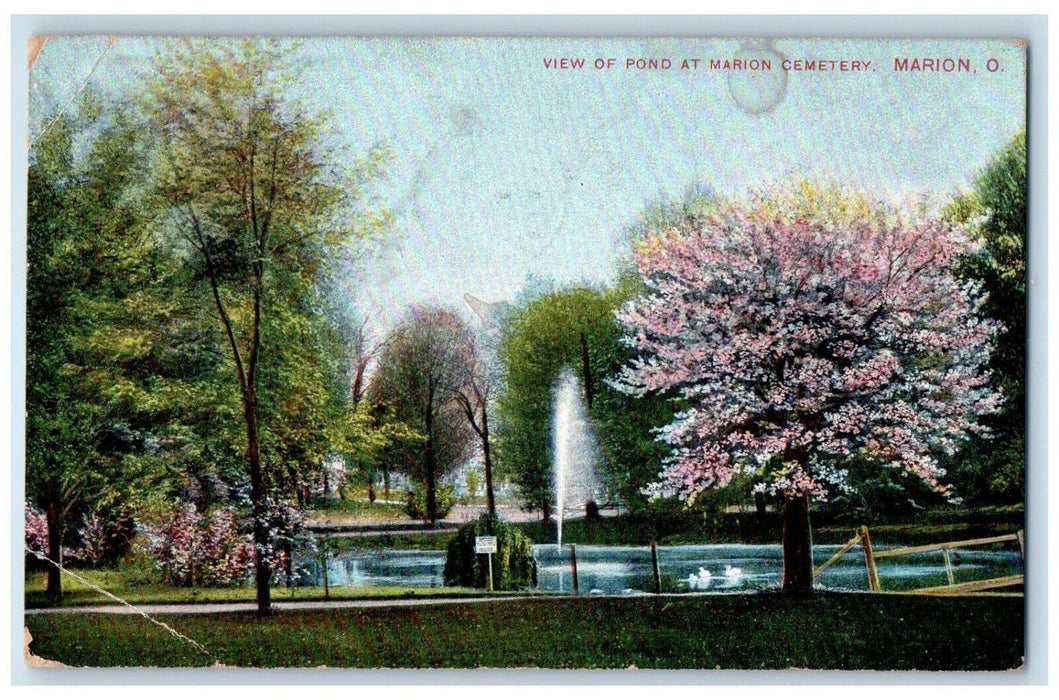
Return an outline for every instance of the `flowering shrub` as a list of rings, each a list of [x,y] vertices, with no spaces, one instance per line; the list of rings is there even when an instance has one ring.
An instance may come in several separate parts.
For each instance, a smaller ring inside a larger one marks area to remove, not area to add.
[[[218,509],[204,516],[191,504],[181,504],[168,520],[145,526],[146,548],[168,583],[181,586],[221,586],[244,582],[248,577],[253,565],[253,547],[249,536],[239,534],[235,513],[229,508]]]
[[[100,564],[106,556],[106,543],[107,535],[105,526],[101,518],[96,515],[90,515],[86,520],[84,528],[80,532],[83,546],[80,552],[83,559],[92,564]]]
[[[25,545],[35,552],[47,554],[48,550],[48,526],[46,514],[34,505],[27,501],[25,505]]]

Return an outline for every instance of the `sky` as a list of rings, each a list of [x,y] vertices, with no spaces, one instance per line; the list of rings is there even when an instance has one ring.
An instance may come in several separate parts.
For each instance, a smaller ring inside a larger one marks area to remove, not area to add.
[[[334,38],[301,40],[295,51],[303,70],[296,96],[331,115],[333,127],[355,154],[384,142],[394,156],[388,176],[373,187],[374,204],[394,212],[394,228],[386,241],[373,247],[345,283],[348,296],[378,334],[395,325],[410,303],[441,303],[471,314],[464,293],[489,302],[512,301],[531,276],[564,284],[608,282],[625,251],[624,232],[649,201],[676,196],[695,181],[731,196],[794,177],[827,178],[900,204],[924,197],[938,205],[970,185],[975,174],[1025,123],[1025,53],[1021,44],[1002,41],[851,40]],[[106,91],[135,90],[160,44],[158,39],[120,37],[107,52],[106,37],[64,37],[48,40],[30,75],[30,134],[72,98],[87,75]],[[969,71],[895,71],[895,59],[920,59],[966,59]],[[625,64],[640,58],[671,61],[670,68],[640,69]],[[724,69],[737,60],[771,62],[771,70]],[[548,68],[545,59],[584,59],[582,68]],[[827,67],[849,70],[804,70],[807,61],[828,61]]]

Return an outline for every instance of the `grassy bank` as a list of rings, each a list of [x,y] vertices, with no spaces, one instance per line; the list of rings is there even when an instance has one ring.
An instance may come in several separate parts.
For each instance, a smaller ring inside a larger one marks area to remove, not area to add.
[[[372,503],[365,499],[318,499],[306,511],[306,516],[309,520],[322,524],[357,523],[383,523],[407,519],[403,505],[398,503],[377,501]]]
[[[727,516],[717,522],[708,522],[691,518],[674,518],[669,521],[624,516],[610,517],[592,521],[580,519],[564,522],[564,541],[589,545],[622,545],[645,546],[652,541],[665,545],[702,544],[780,544],[782,525],[779,515],[771,514],[760,520],[751,515]],[[1024,526],[1018,521],[975,522],[971,521],[933,522],[928,521],[869,525],[873,540],[881,544],[898,545],[927,544],[1013,533]],[[453,534],[448,532],[427,532],[400,534],[385,534],[368,537],[358,536],[331,536],[329,540],[331,551],[369,551],[382,548],[395,549],[445,550]],[[814,523],[813,537],[816,544],[843,544],[851,538],[857,526],[851,523],[832,523],[822,518],[823,524]],[[512,524],[536,543],[552,543],[556,541],[555,524],[538,522]]]
[[[709,519],[696,512],[676,512],[648,517],[629,515],[592,520],[576,519],[564,523],[564,540],[581,544],[620,545],[645,545],[651,541],[666,545],[699,544],[777,544],[781,541],[782,519],[779,513],[769,512],[761,516],[755,513],[726,513]],[[812,514],[813,538],[816,544],[842,544],[849,540],[859,525],[868,525],[874,541],[885,544],[916,545],[1013,533],[1024,526],[1024,509],[1020,506],[1005,508],[930,510],[895,523],[819,513]],[[555,527],[553,523],[530,522],[515,525],[535,542],[555,542]]]
[[[1023,653],[1023,602],[1021,598],[934,598],[883,595],[817,594],[805,599],[765,594],[744,596],[604,598],[550,598],[402,608],[283,612],[261,621],[248,614],[161,616],[166,623],[206,646],[210,658],[137,616],[73,614],[27,616],[26,623],[33,637],[31,651],[38,656],[77,666],[206,666],[215,664],[249,667],[329,667],[386,668],[477,667],[726,669],[782,669],[1005,670],[1019,666]]]
[[[254,603],[256,599],[255,589],[250,585],[215,588],[175,587],[156,582],[137,582],[130,579],[130,571],[120,570],[90,570],[76,571],[79,576],[124,600],[135,605],[162,604],[226,603],[237,602]],[[330,600],[356,600],[370,598],[419,598],[481,596],[484,592],[476,589],[455,587],[417,588],[390,586],[368,587],[330,586],[328,596]],[[63,577],[64,594],[61,607],[70,607],[114,604],[114,600],[67,575]],[[41,608],[56,607],[56,603],[45,595],[45,576],[41,573],[31,573],[26,577],[25,602],[26,608]],[[308,601],[323,600],[325,595],[323,586],[289,588],[276,586],[271,590],[274,601]]]
[[[455,533],[448,531],[435,531],[425,530],[421,532],[401,534],[387,533],[370,536],[343,536],[327,535],[327,545],[330,551],[369,551],[381,549],[438,550],[445,550]],[[322,539],[326,536],[322,533],[317,533],[317,538]]]
[[[698,544],[776,544],[781,540],[782,514],[773,511],[760,515],[753,512],[713,514],[675,509],[643,515],[629,514],[593,520],[578,518],[564,523],[564,540],[581,544],[614,545],[645,545],[652,541],[665,545]],[[940,507],[905,513],[886,519],[815,511],[811,516],[814,541],[819,544],[841,544],[849,540],[857,526],[868,525],[875,541],[885,544],[915,545],[1012,533],[1024,527],[1024,508],[1020,506],[973,508]],[[335,501],[330,512],[313,511],[322,538],[328,530],[341,532],[377,523],[376,534],[369,536],[330,536],[331,550],[414,549],[445,549],[452,535],[448,532],[436,532],[425,528],[419,532],[385,532],[390,528],[398,529],[395,506]],[[531,521],[512,523],[534,542],[547,543],[556,541],[555,522]],[[373,508],[370,515],[364,508]]]

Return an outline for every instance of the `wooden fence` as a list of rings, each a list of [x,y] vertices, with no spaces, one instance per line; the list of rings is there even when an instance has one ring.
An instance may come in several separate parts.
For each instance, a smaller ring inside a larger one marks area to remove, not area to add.
[[[849,551],[859,544],[863,549],[870,591],[878,593],[882,592],[875,560],[926,552],[941,551],[944,560],[948,581],[947,585],[927,587],[900,592],[910,594],[952,595],[988,590],[1024,584],[1024,574],[958,583],[955,582],[954,568],[950,551],[954,549],[1002,542],[1017,541],[1024,561],[1024,532],[1021,530],[1013,534],[935,544],[887,549],[875,551],[872,546],[867,526],[861,526],[853,537],[836,551],[834,555],[814,570],[813,575],[814,580],[825,570],[836,562]]]

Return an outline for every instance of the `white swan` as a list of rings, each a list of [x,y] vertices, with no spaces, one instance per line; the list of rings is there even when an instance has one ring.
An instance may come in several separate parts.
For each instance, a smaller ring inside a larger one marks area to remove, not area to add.
[[[725,565],[725,578],[735,582],[740,581],[743,577],[744,573],[742,568]]]
[[[687,583],[689,589],[696,590],[704,590],[709,587],[712,577],[711,572],[703,567],[700,567],[697,574],[693,573],[688,576]]]

